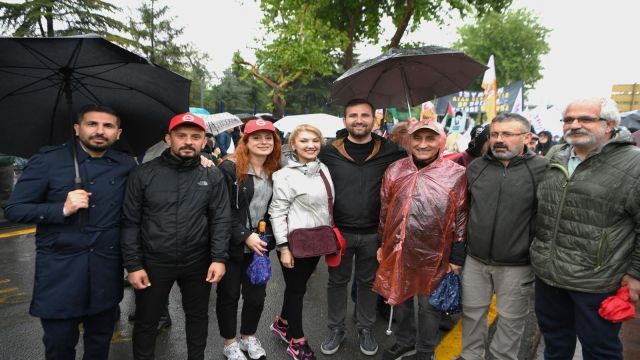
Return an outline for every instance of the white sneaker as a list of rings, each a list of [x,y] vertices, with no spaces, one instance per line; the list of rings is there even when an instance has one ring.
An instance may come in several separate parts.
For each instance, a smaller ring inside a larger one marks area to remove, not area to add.
[[[238,342],[234,342],[233,344],[227,345],[224,346],[223,353],[226,358],[230,360],[247,360],[246,356],[244,354],[240,348]]]
[[[261,359],[266,359],[266,353],[262,346],[260,342],[257,338],[253,336],[249,336],[246,340],[242,338],[239,343],[239,348],[244,351],[248,352],[249,358],[254,360]]]

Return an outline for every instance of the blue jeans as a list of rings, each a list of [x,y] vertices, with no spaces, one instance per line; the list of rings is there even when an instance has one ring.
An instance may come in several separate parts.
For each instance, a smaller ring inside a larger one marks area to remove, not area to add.
[[[614,294],[614,292],[596,293],[589,293],[567,290],[551,286],[536,277],[535,290],[535,309],[540,329],[544,337],[545,345],[545,360],[560,360],[571,359],[574,355],[577,337],[580,341],[582,348],[583,359],[588,360],[604,359],[611,360],[623,359],[622,345],[619,336],[621,324],[607,321],[598,315],[598,308],[604,299]]]

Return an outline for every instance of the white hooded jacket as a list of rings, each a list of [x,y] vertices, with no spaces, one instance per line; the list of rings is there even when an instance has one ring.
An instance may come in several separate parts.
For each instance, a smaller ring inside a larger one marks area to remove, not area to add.
[[[302,164],[294,160],[289,160],[287,165],[273,174],[273,195],[269,209],[270,219],[277,246],[284,246],[288,243],[287,236],[293,230],[303,228],[309,228],[331,224],[326,188],[320,175],[320,170],[322,170],[330,185],[333,198],[334,194],[333,184],[327,167],[318,160],[313,161],[306,164]]]

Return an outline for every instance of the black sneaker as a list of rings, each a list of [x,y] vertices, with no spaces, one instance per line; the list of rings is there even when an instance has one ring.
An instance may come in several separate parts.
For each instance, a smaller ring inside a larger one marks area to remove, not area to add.
[[[385,351],[382,356],[382,360],[399,360],[405,357],[410,356],[416,354],[415,346],[403,346],[397,343],[395,343],[392,347],[386,350]]]
[[[341,344],[345,337],[345,332],[340,329],[333,329],[327,337],[322,343],[320,347],[323,354],[327,355],[331,355],[336,353],[340,347]]]
[[[435,360],[435,353],[433,352],[417,352],[416,355],[415,359],[418,360]]]
[[[370,329],[363,328],[359,332],[359,337],[360,349],[363,354],[371,356],[376,354],[378,350],[378,345]]]

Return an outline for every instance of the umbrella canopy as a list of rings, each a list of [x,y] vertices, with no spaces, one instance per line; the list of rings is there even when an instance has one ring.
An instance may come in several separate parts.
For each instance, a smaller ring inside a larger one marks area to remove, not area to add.
[[[189,112],[193,113],[191,114],[202,115],[209,115],[210,113],[207,109],[203,108],[195,107],[189,107]]]
[[[214,114],[206,115],[200,115],[204,120],[210,134],[216,135],[228,129],[243,125],[242,120],[237,116],[227,112]]]
[[[69,37],[45,38],[0,38],[0,115],[0,152],[30,158],[41,146],[62,143],[71,138],[71,123],[82,106],[89,104],[103,104],[113,108],[120,114],[123,131],[123,136],[116,146],[137,154],[161,139],[172,116],[188,111],[190,81],[96,35],[85,35]]]
[[[408,49],[391,49],[382,55],[354,66],[337,79],[332,86],[331,97],[333,104],[344,105],[352,99],[358,98],[367,99],[377,108],[383,108],[412,105],[416,105],[439,96],[447,95],[464,89],[479,75],[488,68],[484,65],[477,62],[460,51],[436,46],[427,46],[422,48]]]
[[[631,131],[640,130],[640,110],[635,110],[637,111],[632,111],[621,113],[621,118],[620,125],[628,128],[633,130]]]
[[[244,123],[245,123],[251,120],[257,119],[258,117],[253,114],[245,113],[237,113],[239,114],[234,114]]]
[[[322,113],[317,113],[315,114],[310,114],[286,116],[274,123],[274,126],[285,134],[292,132],[295,127],[302,124],[308,124],[314,126],[319,129],[324,137],[329,138],[336,138],[336,132],[344,127],[342,118]]]

